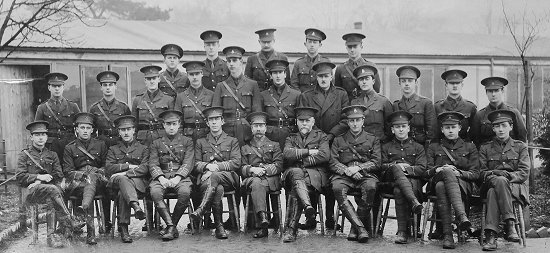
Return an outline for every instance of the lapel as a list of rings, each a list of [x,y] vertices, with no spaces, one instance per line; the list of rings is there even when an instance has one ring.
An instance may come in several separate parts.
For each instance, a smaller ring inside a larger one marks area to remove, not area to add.
[[[221,135],[220,136],[217,142],[211,133],[208,133],[207,137],[207,141],[212,144],[215,145],[220,145],[225,138],[227,134],[226,133],[222,131]]]
[[[290,92],[289,88],[287,84],[284,84],[284,86],[283,91],[278,99],[280,101],[284,101],[285,98],[287,98]],[[272,94],[276,94],[275,85],[272,85],[271,88],[272,90],[270,91],[274,93]]]
[[[324,101],[324,96],[320,90],[319,92],[320,87],[316,87],[313,94],[313,100],[317,105],[320,108],[322,108]],[[321,115],[321,112],[319,112],[319,115]]]
[[[367,108],[371,108],[369,107],[374,104],[378,99],[378,95],[377,94],[373,94],[372,98],[367,101],[366,101],[365,105]],[[368,96],[366,95],[368,94],[365,94],[363,99],[366,100]]]
[[[265,63],[270,59],[265,58],[264,54],[263,54],[260,52],[258,52],[257,55],[259,60],[259,64],[261,65],[264,70],[265,68]],[[271,58],[275,53],[276,52],[273,52],[270,57]]]
[[[511,150],[514,146],[515,144],[511,137],[508,138],[510,139],[508,139],[504,148],[502,152],[505,153],[509,150]]]
[[[61,112],[67,109],[68,107],[68,100],[66,98],[62,97],[61,97],[60,101],[59,112]]]
[[[406,111],[410,111],[412,108],[416,107],[417,104],[419,104],[420,98],[416,93],[412,95],[409,100],[410,100],[410,104],[407,106],[409,107],[405,106],[406,110]],[[405,97],[402,98],[405,99]]]
[[[252,138],[251,142],[250,140],[250,146],[251,148],[257,150],[259,154],[263,156],[265,155],[262,149],[262,148],[265,143],[265,138],[268,138],[264,136],[262,140],[259,142],[257,142],[255,138]]]
[[[307,147],[309,144],[317,139],[318,132],[314,130],[312,130],[307,136],[304,142],[303,143],[303,148]]]
[[[324,101],[323,105],[322,106],[320,115],[322,115],[327,111],[329,110],[332,105],[335,101],[336,98],[335,97],[334,91],[331,89],[335,89],[333,88],[331,83],[331,87],[329,89],[328,95]]]

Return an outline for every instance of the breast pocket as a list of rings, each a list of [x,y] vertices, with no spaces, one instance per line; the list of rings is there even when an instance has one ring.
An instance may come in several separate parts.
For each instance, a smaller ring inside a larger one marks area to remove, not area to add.
[[[425,115],[424,111],[419,110],[415,110],[410,112],[413,117],[411,121],[411,124],[416,127],[419,128],[418,131],[423,132],[424,122],[424,115]]]
[[[249,112],[251,110],[252,102],[252,92],[250,91],[242,91],[241,94],[241,100],[243,104]]]
[[[237,104],[236,103],[235,99],[226,91],[225,92],[221,94],[222,106],[226,108],[235,109]]]

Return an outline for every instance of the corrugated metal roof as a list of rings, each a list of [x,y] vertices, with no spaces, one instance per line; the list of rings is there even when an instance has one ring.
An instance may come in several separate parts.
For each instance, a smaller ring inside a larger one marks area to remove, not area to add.
[[[70,27],[65,29],[66,36],[78,39],[81,43],[74,47],[82,49],[110,49],[133,50],[159,50],[161,46],[167,43],[175,43],[181,45],[185,51],[203,51],[203,44],[198,35],[205,30],[214,29],[223,33],[221,47],[232,45],[239,45],[252,53],[259,49],[255,28],[250,27],[210,26],[199,24],[157,21],[96,20],[92,20],[90,23],[103,25],[92,27],[87,26],[79,22],[74,22]],[[367,37],[365,45],[364,53],[375,55],[389,55],[464,56],[517,56],[512,38],[508,35],[465,34],[438,33],[383,32],[362,30]],[[275,48],[279,51],[290,53],[302,53],[306,51],[303,44],[304,40],[303,28],[295,28],[277,27]],[[341,36],[348,32],[357,32],[357,30],[323,30],[328,35],[320,51],[324,53],[338,53],[345,54],[346,50]],[[550,57],[550,47],[544,46],[550,44],[550,38],[541,38],[532,45],[530,56]],[[58,48],[63,46],[55,41],[48,43],[36,43],[26,45],[32,47],[51,47]]]

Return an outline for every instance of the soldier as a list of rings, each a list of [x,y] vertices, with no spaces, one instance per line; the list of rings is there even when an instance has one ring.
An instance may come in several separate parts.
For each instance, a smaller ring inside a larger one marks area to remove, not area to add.
[[[279,142],[281,150],[283,148],[286,138],[292,133],[297,132],[296,125],[296,120],[294,112],[294,109],[297,105],[300,92],[289,87],[285,82],[285,71],[289,63],[283,60],[270,60],[266,65],[270,72],[273,84],[269,89],[261,92],[261,98],[260,102],[262,111],[265,111],[268,115],[266,136],[271,140]]]
[[[394,138],[390,141],[382,145],[382,158],[383,178],[384,181],[396,184],[391,190],[395,198],[395,205],[398,227],[397,237],[394,242],[398,244],[406,244],[408,241],[407,226],[411,211],[416,215],[422,212],[422,205],[418,200],[422,193],[422,187],[424,183],[421,179],[426,169],[426,157],[424,147],[409,137],[410,125],[410,120],[414,117],[406,111],[396,111],[389,115],[387,120],[392,124],[392,131]]]
[[[257,82],[250,79],[243,74],[243,69],[242,56],[245,51],[243,48],[236,46],[225,47],[223,52],[226,56],[227,63],[230,71],[231,76],[217,85],[213,97],[212,106],[219,106],[224,108],[224,118],[223,131],[229,135],[238,139],[241,146],[251,139],[251,132],[249,124],[245,119],[249,113],[261,110],[260,105],[260,96]]]
[[[244,75],[257,82],[260,90],[261,91],[268,89],[271,84],[270,79],[270,75],[268,71],[264,65],[270,60],[276,59],[288,61],[287,56],[284,54],[274,50],[275,39],[274,35],[275,29],[269,28],[271,29],[265,29],[259,30],[255,32],[259,37],[258,41],[261,47],[261,51],[252,56],[248,57],[245,68]],[[285,82],[290,84],[290,71],[288,67],[285,70],[286,75]]]
[[[159,116],[163,121],[165,133],[162,137],[154,141],[150,148],[149,167],[152,180],[150,186],[151,197],[155,204],[158,212],[167,226],[161,234],[162,240],[167,241],[180,237],[177,228],[178,222],[189,205],[192,183],[190,175],[194,165],[194,156],[193,143],[192,139],[184,136],[178,132],[183,114],[180,111],[170,110],[162,112]],[[164,199],[164,194],[170,190],[177,192],[177,202],[171,217]]]
[[[18,167],[17,179],[21,187],[28,188],[28,193],[24,200],[25,204],[38,204],[51,202],[57,219],[64,227],[77,232],[84,224],[76,221],[71,215],[65,203],[62,190],[58,185],[63,178],[63,174],[60,163],[56,153],[45,147],[48,137],[48,122],[44,121],[35,121],[25,126],[30,133],[31,146],[20,153],[18,157],[17,169]],[[64,246],[59,234],[55,233],[55,222],[53,214],[49,213],[47,219],[47,243],[49,247],[62,247]]]
[[[147,91],[134,97],[132,104],[132,115],[137,118],[138,126],[137,140],[144,145],[148,146],[156,139],[160,137],[163,127],[158,118],[159,114],[164,111],[173,109],[174,103],[174,98],[159,90],[159,72],[161,69],[159,66],[151,65],[142,67],[140,70],[144,75]]]
[[[267,193],[280,190],[281,186],[280,175],[283,169],[282,162],[283,164],[282,152],[277,142],[272,141],[266,137],[266,124],[268,116],[265,112],[257,112],[249,114],[247,118],[252,127],[253,139],[246,145],[241,148],[242,163],[241,174],[243,178],[243,185],[247,192],[250,192],[254,212],[257,218],[258,230],[253,236],[253,238],[262,238],[268,236],[268,226],[269,222],[267,213],[266,198]]]
[[[519,242],[520,238],[514,227],[515,221],[515,217],[513,209],[513,200],[518,201],[524,206],[529,204],[529,189],[528,182],[530,165],[530,160],[527,146],[523,141],[512,139],[511,134],[513,127],[513,121],[518,116],[515,111],[507,110],[497,110],[489,113],[488,118],[491,123],[496,136],[490,141],[482,145],[479,152],[480,156],[481,174],[482,184],[481,193],[487,200],[487,210],[485,222],[485,228],[486,240],[483,245],[483,251],[491,251],[496,250],[497,246],[496,241],[496,234],[499,230],[499,226],[501,219],[505,221],[505,239],[512,242]]]
[[[167,44],[162,47],[160,51],[164,58],[164,62],[167,68],[159,74],[160,79],[158,83],[159,89],[168,95],[175,99],[177,93],[183,92],[189,85],[189,81],[186,74],[182,72],[177,68],[180,62],[180,59],[183,55],[183,50],[180,46],[173,44]]]
[[[115,145],[119,139],[119,134],[115,127],[114,120],[119,117],[132,114],[129,108],[123,101],[117,100],[115,96],[117,81],[119,80],[119,76],[116,72],[110,71],[102,71],[95,77],[100,84],[100,88],[103,94],[103,98],[91,105],[89,112],[95,115],[97,126],[98,139],[103,140],[108,147]]]
[[[65,147],[63,161],[63,173],[70,183],[67,189],[68,196],[82,196],[82,204],[76,208],[76,213],[80,216],[86,216],[87,220],[87,236],[86,243],[92,245],[96,244],[94,221],[93,216],[94,212],[93,199],[97,192],[104,193],[106,180],[104,170],[105,160],[107,152],[106,144],[102,141],[91,137],[94,127],[94,114],[82,112],[75,115],[75,131],[77,139],[71,142]],[[110,213],[109,209],[104,211],[105,218]]]
[[[345,217],[351,222],[352,226],[347,239],[351,241],[357,241],[361,243],[365,243],[369,240],[369,235],[365,227],[369,224],[368,215],[372,208],[377,188],[378,178],[377,173],[380,169],[381,159],[381,148],[379,139],[375,136],[363,130],[365,115],[368,109],[362,105],[354,105],[343,108],[343,111],[346,115],[348,127],[351,129],[344,134],[335,138],[331,148],[331,157],[329,169],[332,173],[331,179],[332,189],[340,207]],[[360,198],[356,198],[358,207],[356,212],[347,197],[348,190],[358,190],[361,194]]]
[[[477,111],[477,106],[472,102],[462,97],[461,94],[463,86],[463,80],[467,77],[467,73],[458,69],[450,69],[441,74],[441,78],[445,81],[445,85],[448,95],[446,99],[440,100],[434,103],[435,115],[439,115],[443,112],[448,111],[455,111],[464,115],[464,118],[461,122],[461,129],[459,135],[460,138],[466,141],[470,141],[468,134],[469,129],[473,121]],[[435,133],[437,141],[443,137],[441,132],[436,130]]]
[[[49,122],[48,135],[48,140],[46,146],[51,150],[57,153],[58,157],[62,159],[64,149],[67,144],[74,139],[73,125],[74,115],[80,112],[80,110],[77,104],[66,99],[63,95],[65,82],[68,78],[64,73],[50,73],[44,76],[48,83],[48,88],[51,97],[46,101],[38,106],[35,117],[35,120],[41,120]]]
[[[410,113],[413,117],[410,123],[410,135],[414,140],[422,145],[426,145],[435,138],[434,128],[436,127],[436,120],[433,103],[430,99],[417,94],[418,79],[420,76],[420,70],[413,66],[403,66],[397,69],[396,74],[399,78],[399,83],[402,94],[402,98],[393,102],[393,107],[394,111],[402,110]]]
[[[451,220],[451,203],[458,221],[458,227],[463,231],[469,229],[471,224],[467,216],[464,202],[468,203],[469,198],[474,192],[474,188],[479,177],[479,155],[475,145],[460,138],[461,126],[465,116],[459,112],[451,111],[447,111],[438,115],[440,129],[444,136],[439,143],[431,143],[428,148],[427,153],[427,170],[424,177],[431,180],[429,191],[434,192],[437,197],[437,203],[439,215],[442,221],[443,243],[443,248],[448,249],[454,249],[455,245],[452,232]]]
[[[322,62],[330,62],[330,59],[322,56],[318,53],[320,47],[322,47],[322,41],[326,39],[325,33],[317,29],[313,28],[310,28],[305,30],[306,39],[304,45],[307,50],[307,54],[303,57],[300,58],[295,61],[291,75],[291,87],[302,92],[314,89],[316,84],[316,74],[312,67],[315,63]]]
[[[240,188],[240,182],[239,177],[235,172],[241,167],[241,154],[238,140],[228,135],[222,130],[222,126],[225,122],[223,116],[224,108],[220,107],[211,107],[204,110],[203,113],[207,118],[207,124],[211,130],[206,137],[198,140],[195,147],[195,171],[197,174],[197,180],[202,196],[202,201],[200,205],[191,215],[193,219],[200,219],[212,204],[215,227],[215,236],[219,239],[227,239],[227,234],[225,231],[222,220],[222,198],[225,191],[233,191],[238,192]]]
[[[334,81],[335,86],[343,88],[347,93],[350,101],[356,97],[360,91],[358,85],[358,80],[354,76],[352,72],[357,67],[365,64],[370,62],[362,57],[363,44],[362,40],[367,36],[359,33],[349,33],[342,36],[342,39],[346,41],[345,43],[349,58],[347,61],[337,67],[335,72]],[[381,81],[377,73],[374,78],[375,82],[373,88],[377,93],[380,92]]]
[[[375,81],[375,77],[378,71],[375,65],[371,63],[365,63],[367,64],[357,67],[353,72],[354,76],[358,81],[358,85],[360,89],[357,97],[351,101],[351,105],[362,105],[366,107],[365,113],[364,126],[363,125],[364,130],[374,135],[383,143],[390,140],[391,130],[389,126],[385,120],[393,111],[392,105],[389,99],[384,96],[379,94],[373,89]]]
[[[204,87],[212,91],[215,89],[217,84],[225,80],[229,77],[229,70],[226,61],[219,57],[219,52],[220,46],[219,41],[222,37],[222,35],[219,31],[209,30],[200,34],[200,38],[204,41],[204,47],[207,57],[204,61],[203,74],[202,79],[202,83]],[[189,73],[187,69],[188,75]]]
[[[513,122],[513,126],[510,135],[513,139],[525,142],[527,139],[527,132],[523,117],[517,109],[510,105],[504,103],[504,88],[508,83],[507,79],[500,77],[489,77],[482,80],[481,83],[485,88],[489,103],[486,107],[478,111],[475,116],[470,129],[470,135],[475,144],[479,147],[484,143],[491,140],[495,135],[490,121],[487,115],[493,111],[503,109],[512,111],[515,115]]]
[[[318,129],[314,129],[316,108],[310,107],[296,107],[295,112],[297,117],[299,132],[291,134],[286,141],[283,153],[283,157],[288,166],[282,177],[286,184],[291,184],[292,186],[288,202],[283,242],[292,242],[296,240],[297,228],[302,211],[304,211],[308,220],[315,220],[315,211],[310,199],[310,193],[314,192],[314,195],[324,192],[329,183],[328,166],[330,155],[329,141],[325,133]]]
[[[113,120],[116,126],[121,139],[118,144],[110,147],[107,154],[105,165],[106,172],[109,177],[109,187],[117,192],[118,204],[119,224],[121,240],[125,243],[131,243],[132,239],[129,234],[128,227],[130,223],[130,212],[133,208],[136,219],[142,220],[145,219],[145,214],[141,208],[138,201],[138,194],[143,196],[145,194],[149,176],[149,171],[148,167],[149,159],[149,151],[147,147],[135,140],[135,135],[137,122],[135,117],[131,115],[125,115]]]

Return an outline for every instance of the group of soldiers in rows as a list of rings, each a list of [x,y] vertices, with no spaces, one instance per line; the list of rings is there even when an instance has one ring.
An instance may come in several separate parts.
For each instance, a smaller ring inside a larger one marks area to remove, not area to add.
[[[363,34],[354,33],[342,36],[350,59],[337,67],[317,52],[326,36],[318,29],[305,29],[307,54],[296,61],[292,73],[285,55],[273,49],[275,29],[257,30],[261,51],[249,57],[245,66],[242,58],[245,50],[237,45],[223,48],[224,61],[218,55],[222,34],[216,30],[201,33],[207,60],[185,62],[186,75],[177,69],[184,49],[171,43],[161,48],[166,70],[154,65],[141,67],[147,91],[133,98],[132,109],[114,97],[119,74],[111,71],[100,72],[97,77],[104,98],[90,106],[89,112],[79,112],[79,106],[63,97],[64,82],[69,78],[63,73],[51,73],[45,76],[52,97],[38,107],[35,121],[27,126],[31,134],[32,146],[22,152],[18,160],[19,182],[30,190],[26,201],[32,204],[51,199],[63,228],[76,231],[84,225],[69,215],[62,196],[82,196],[82,203],[75,208],[79,216],[88,217],[87,243],[96,244],[92,220],[94,195],[104,193],[104,209],[110,210],[111,198],[119,198],[119,226],[122,242],[132,242],[128,228],[132,208],[137,219],[145,219],[145,213],[139,205],[138,197],[148,195],[166,226],[160,233],[163,240],[171,240],[179,236],[177,224],[192,200],[196,208],[191,214],[193,223],[202,220],[209,226],[212,211],[216,238],[227,239],[222,218],[222,198],[225,191],[236,191],[238,203],[242,197],[250,195],[258,229],[253,236],[259,238],[268,236],[269,218],[265,194],[284,188],[288,201],[283,242],[295,242],[298,229],[316,228],[316,208],[319,194],[325,195],[326,228],[334,228],[334,202],[352,225],[348,240],[364,243],[369,239],[370,212],[376,205],[379,192],[392,193],[395,197],[398,228],[396,243],[408,243],[412,215],[419,215],[422,210],[423,186],[428,182],[428,192],[437,196],[437,207],[441,220],[434,234],[444,241],[443,248],[455,248],[452,230],[452,205],[457,226],[464,230],[471,226],[465,206],[470,196],[480,193],[487,201],[484,250],[495,250],[501,217],[506,223],[504,234],[509,241],[520,240],[514,226],[513,199],[528,205],[527,181],[529,170],[525,124],[518,110],[504,103],[504,87],[509,82],[500,76],[482,79],[490,104],[478,111],[476,105],[460,96],[467,72],[457,69],[446,70],[442,75],[448,97],[435,103],[417,94],[417,85],[421,72],[415,66],[401,66],[397,71],[402,98],[393,102],[379,93],[380,81],[376,65],[361,57]],[[168,191],[177,194],[177,202],[171,214],[163,197]],[[348,192],[357,192],[356,210],[348,199]],[[55,231],[48,231],[48,242],[53,241]],[[306,215],[305,224],[298,223],[302,213]],[[109,225],[108,211],[104,214]],[[274,216],[271,223],[278,224]]]

